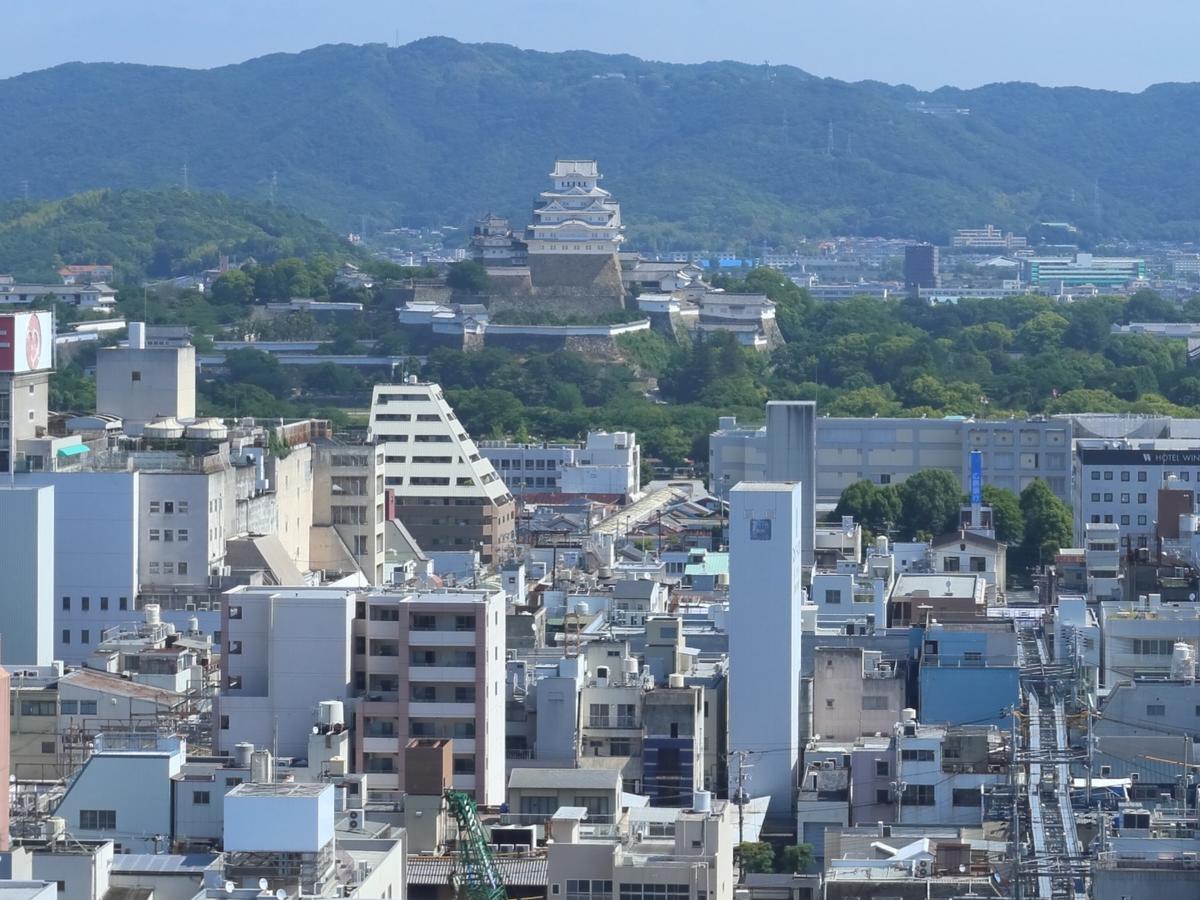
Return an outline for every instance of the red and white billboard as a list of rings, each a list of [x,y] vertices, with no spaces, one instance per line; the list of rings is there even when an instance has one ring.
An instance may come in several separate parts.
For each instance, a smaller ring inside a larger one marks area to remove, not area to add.
[[[47,370],[53,368],[53,355],[54,337],[53,312],[43,311],[0,314],[0,372],[20,374]]]

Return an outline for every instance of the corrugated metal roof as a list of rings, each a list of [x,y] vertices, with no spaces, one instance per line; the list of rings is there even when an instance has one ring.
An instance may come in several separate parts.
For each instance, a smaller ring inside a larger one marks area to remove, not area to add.
[[[529,856],[525,857],[497,857],[495,861],[506,886],[533,887],[545,887],[548,883],[548,862],[545,856]],[[447,885],[456,860],[449,857],[410,856],[408,858],[408,885]]]
[[[615,790],[621,783],[620,772],[596,769],[546,768],[527,767],[512,769],[509,781],[509,788],[576,788],[606,790]]]

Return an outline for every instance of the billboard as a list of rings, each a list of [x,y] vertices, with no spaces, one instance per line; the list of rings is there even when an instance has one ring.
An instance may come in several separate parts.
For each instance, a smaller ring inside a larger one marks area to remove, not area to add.
[[[53,313],[47,311],[0,314],[0,372],[19,374],[48,370],[53,367],[53,354],[54,338]]]
[[[982,466],[982,451],[972,450],[969,457],[970,469],[970,502],[974,507],[982,504],[982,489],[983,485]]]

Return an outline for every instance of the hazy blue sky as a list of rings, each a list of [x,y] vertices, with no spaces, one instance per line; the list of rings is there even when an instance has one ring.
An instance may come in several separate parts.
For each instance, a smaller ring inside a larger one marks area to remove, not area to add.
[[[718,59],[794,64],[815,74],[853,80],[869,78],[930,88],[949,83],[967,87],[1006,79],[1137,91],[1154,82],[1200,80],[1195,44],[1200,8],[1198,0],[1015,0],[822,0],[455,0],[59,0],[37,3],[24,0],[1,0],[0,33],[4,38],[0,77],[71,61],[120,61],[208,68],[278,51],[297,51],[323,43],[408,41],[438,33],[467,41],[496,41],[542,50],[589,49],[684,63]]]

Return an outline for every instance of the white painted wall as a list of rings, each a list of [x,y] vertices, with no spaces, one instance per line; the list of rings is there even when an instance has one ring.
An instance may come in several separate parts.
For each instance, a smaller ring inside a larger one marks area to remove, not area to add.
[[[55,491],[51,486],[32,487],[3,485],[0,489],[0,547],[4,548],[4,566],[3,589],[0,593],[0,658],[5,664],[48,665],[53,661],[53,636],[54,555],[55,549],[54,516]]]

